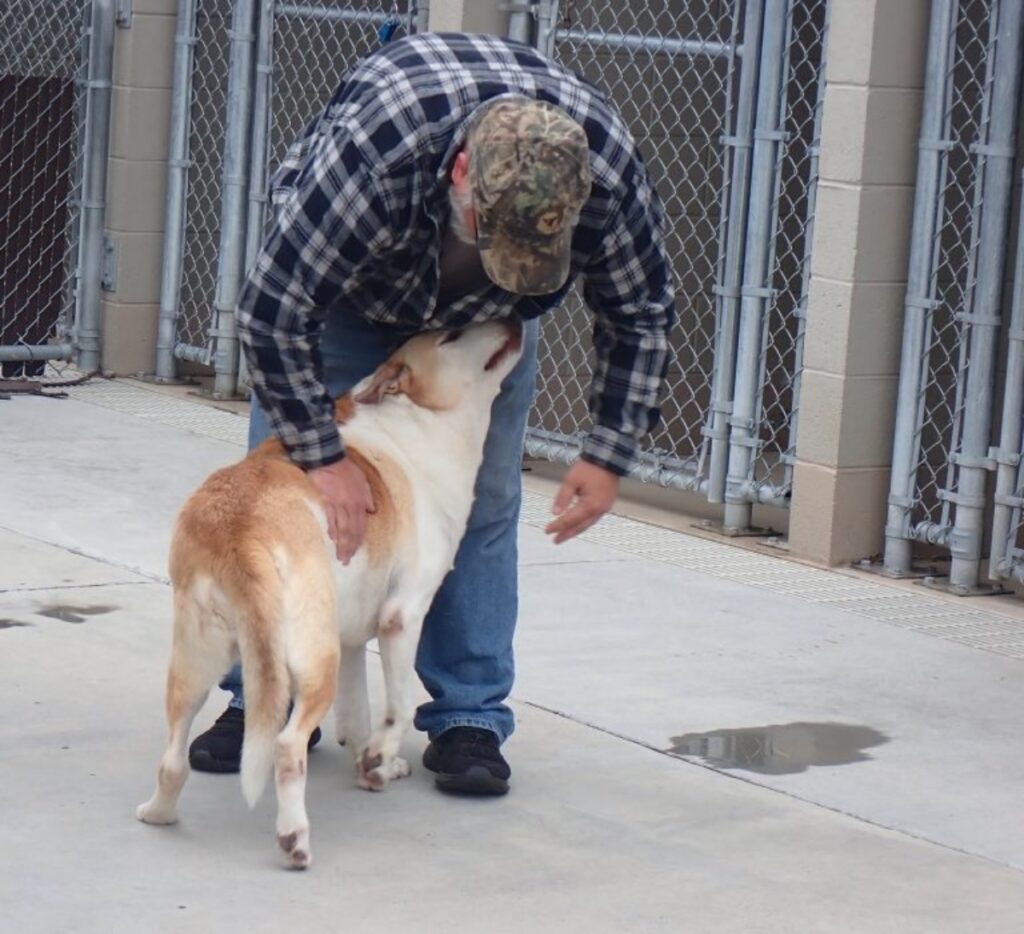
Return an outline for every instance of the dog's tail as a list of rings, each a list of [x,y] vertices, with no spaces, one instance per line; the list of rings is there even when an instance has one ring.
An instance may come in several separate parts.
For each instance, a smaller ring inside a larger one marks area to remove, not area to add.
[[[243,795],[250,807],[254,807],[261,796],[274,764],[276,738],[286,721],[290,696],[290,679],[282,636],[281,618],[283,610],[282,587],[278,568],[271,554],[263,547],[255,543],[238,557],[238,592],[233,594],[235,605],[247,618],[247,625],[239,626],[239,651],[242,663],[245,692],[245,728],[240,770]]]

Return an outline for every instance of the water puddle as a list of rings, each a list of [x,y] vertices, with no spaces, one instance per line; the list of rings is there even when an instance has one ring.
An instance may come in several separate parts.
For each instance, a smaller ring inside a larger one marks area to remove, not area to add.
[[[699,758],[713,767],[776,775],[800,773],[812,767],[845,765],[872,759],[862,750],[884,744],[890,740],[886,734],[866,726],[830,722],[811,723],[799,722],[750,728],[716,730],[704,733],[685,734],[671,738],[672,745],[667,751],[676,755]]]
[[[111,612],[119,608],[112,606],[101,605],[93,606],[83,606],[55,605],[42,608],[36,611],[38,615],[71,623],[84,623],[87,617]]]
[[[3,618],[5,619],[0,619],[0,630],[18,627],[27,627],[33,624],[16,620]]]

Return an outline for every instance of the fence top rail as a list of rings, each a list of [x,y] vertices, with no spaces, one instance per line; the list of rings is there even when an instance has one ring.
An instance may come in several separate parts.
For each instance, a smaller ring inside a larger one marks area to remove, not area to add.
[[[742,54],[742,46],[717,40],[683,39],[654,34],[638,35],[580,29],[557,29],[555,33],[556,42],[588,43],[618,49],[636,50],[690,57],[726,58]]]
[[[319,7],[308,4],[274,4],[275,16],[279,18],[288,17],[326,21],[346,22],[377,26],[381,26],[395,18],[395,14],[383,12],[366,10],[355,10]]]

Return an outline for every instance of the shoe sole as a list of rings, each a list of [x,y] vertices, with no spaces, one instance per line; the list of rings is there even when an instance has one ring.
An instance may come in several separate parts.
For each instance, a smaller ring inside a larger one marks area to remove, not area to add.
[[[446,793],[456,795],[489,796],[500,796],[506,794],[509,790],[509,784],[507,780],[496,777],[489,770],[482,766],[473,766],[465,772],[457,774],[435,773],[435,784],[438,789]]]

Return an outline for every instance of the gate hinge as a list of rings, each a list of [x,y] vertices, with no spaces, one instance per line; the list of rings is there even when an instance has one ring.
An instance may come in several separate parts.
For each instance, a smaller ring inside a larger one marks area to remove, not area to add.
[[[115,0],[114,6],[115,12],[115,24],[122,28],[130,28],[132,24],[132,0]]]
[[[100,285],[103,291],[112,292],[117,291],[119,247],[118,239],[108,231],[104,231],[103,240],[103,249]]]

